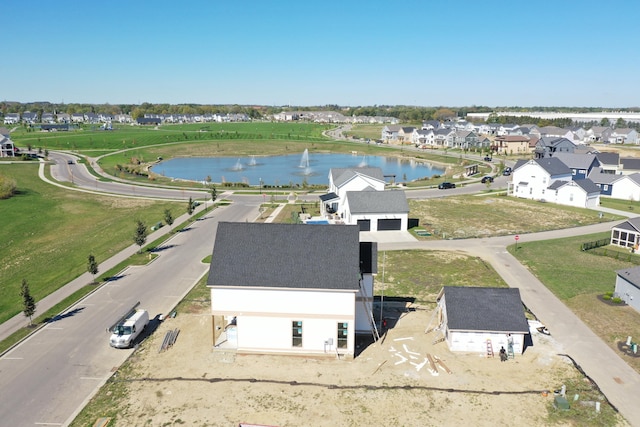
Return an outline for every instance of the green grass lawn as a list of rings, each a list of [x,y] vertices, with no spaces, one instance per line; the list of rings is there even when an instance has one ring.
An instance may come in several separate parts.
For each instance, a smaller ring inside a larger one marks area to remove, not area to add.
[[[240,123],[216,123],[173,125],[167,124],[156,127],[136,126],[124,124],[114,124],[114,130],[110,131],[98,130],[96,126],[85,125],[80,129],[67,132],[53,132],[27,131],[23,126],[11,134],[12,139],[17,146],[22,148],[30,145],[35,148],[54,150],[71,150],[80,152],[94,150],[111,151],[177,142],[191,142],[209,140],[289,140],[324,141],[328,139],[322,135],[323,131],[332,127],[327,125],[300,123],[244,122]]]
[[[0,165],[0,174],[12,177],[17,181],[18,194],[10,199],[0,200],[0,216],[3,220],[3,225],[0,229],[0,250],[4,256],[0,273],[2,284],[0,291],[0,323],[21,311],[22,302],[19,293],[22,279],[27,279],[32,294],[37,301],[86,271],[88,254],[93,254],[99,263],[132,244],[135,227],[135,219],[140,219],[150,226],[163,219],[165,209],[171,209],[175,218],[185,210],[182,203],[139,200],[94,195],[61,189],[43,182],[37,177],[37,164],[17,164],[13,165]]]
[[[606,238],[611,234],[607,232],[591,235],[537,242],[520,243],[516,252],[515,245],[507,249],[534,274],[586,324],[634,369],[640,373],[640,358],[632,357],[621,352],[618,345],[626,340],[627,336],[640,337],[640,313],[628,306],[610,304],[602,301],[599,297],[614,290],[617,270],[637,266],[633,264],[608,257],[595,255],[591,252],[581,250],[580,245],[585,242]]]

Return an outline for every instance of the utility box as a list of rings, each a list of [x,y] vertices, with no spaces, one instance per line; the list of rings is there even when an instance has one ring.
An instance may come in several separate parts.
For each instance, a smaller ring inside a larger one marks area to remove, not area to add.
[[[554,401],[554,405],[556,409],[563,410],[568,410],[571,408],[570,407],[569,403],[565,397],[561,396],[555,396]]]

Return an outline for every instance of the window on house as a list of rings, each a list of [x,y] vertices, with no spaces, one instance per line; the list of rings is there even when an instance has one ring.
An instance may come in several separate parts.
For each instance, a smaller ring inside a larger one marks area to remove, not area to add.
[[[572,201],[574,200],[574,196],[573,193],[570,193],[569,200]]]
[[[337,348],[344,349],[348,348],[348,323],[346,322],[339,322],[337,325]]]
[[[608,191],[608,185],[604,185],[604,191]]]
[[[576,170],[574,169],[572,169],[572,175],[576,175]]]
[[[293,321],[292,324],[292,346],[295,347],[302,347],[302,321]]]
[[[529,193],[531,195],[533,190],[532,186],[529,190],[530,190]]]

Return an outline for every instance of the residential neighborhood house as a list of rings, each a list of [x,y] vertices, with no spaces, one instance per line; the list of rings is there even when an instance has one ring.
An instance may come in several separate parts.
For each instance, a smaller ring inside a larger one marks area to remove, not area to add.
[[[377,244],[369,242],[359,242],[359,227],[350,225],[322,225],[263,223],[222,222],[218,225],[207,284],[211,292],[212,316],[215,348],[232,348],[241,353],[290,354],[352,358],[356,355],[355,339],[357,334],[379,337],[373,315],[374,276],[377,272]]]

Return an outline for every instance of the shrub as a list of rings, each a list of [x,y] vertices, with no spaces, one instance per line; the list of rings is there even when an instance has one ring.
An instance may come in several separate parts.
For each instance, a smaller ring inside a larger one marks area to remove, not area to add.
[[[614,303],[619,304],[623,303],[622,299],[618,297],[615,297],[610,300]]]
[[[0,176],[0,199],[7,199],[13,196],[16,192],[17,186],[15,179],[1,175]]]
[[[603,299],[608,301],[612,299],[612,295],[611,295],[608,293],[607,293],[603,295]]]

